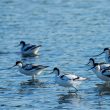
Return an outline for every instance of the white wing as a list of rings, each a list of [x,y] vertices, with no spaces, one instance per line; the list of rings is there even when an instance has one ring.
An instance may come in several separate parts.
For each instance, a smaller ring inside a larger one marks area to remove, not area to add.
[[[78,80],[76,81],[86,80],[87,78],[80,77],[76,75],[68,74],[67,75],[63,75],[59,76],[61,77],[61,79],[68,81],[66,80],[71,80],[75,81]]]
[[[110,66],[110,64],[103,64],[99,66],[102,68],[100,69],[104,69]]]

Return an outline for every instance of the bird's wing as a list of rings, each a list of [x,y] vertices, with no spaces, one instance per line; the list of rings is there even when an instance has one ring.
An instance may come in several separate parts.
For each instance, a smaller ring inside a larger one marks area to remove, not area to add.
[[[25,65],[24,69],[27,70],[42,70],[48,67],[49,66],[38,65],[34,65],[28,64],[26,65]]]
[[[79,79],[79,77],[75,75],[69,74],[65,74],[67,75],[62,75],[59,77],[63,80],[67,80],[65,81],[70,80],[74,80]]]
[[[44,69],[48,67],[49,66],[37,65],[38,66],[33,66],[39,69]]]
[[[60,76],[62,78],[60,79],[67,80],[80,81],[86,80],[89,78],[80,77],[74,74],[68,74]]]
[[[97,64],[102,65],[106,64],[108,63],[102,62],[101,62]]]
[[[110,64],[100,64],[100,65],[102,69],[107,68],[109,68],[110,66]]]
[[[110,77],[110,69],[104,69],[102,72],[103,75],[109,77]]]
[[[24,51],[32,50],[33,49],[37,48],[37,46],[35,45],[27,45],[24,49]]]
[[[26,64],[22,67],[26,70],[28,70],[32,69],[33,65],[31,64]]]

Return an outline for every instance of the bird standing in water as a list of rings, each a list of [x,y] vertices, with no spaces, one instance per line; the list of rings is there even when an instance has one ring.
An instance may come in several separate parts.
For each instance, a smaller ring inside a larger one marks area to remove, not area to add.
[[[35,78],[36,75],[40,75],[43,71],[43,70],[47,68],[48,66],[39,65],[29,64],[25,64],[21,61],[17,61],[15,65],[12,67],[18,66],[19,67],[19,71],[23,74],[28,76],[32,76],[32,79],[34,82]]]
[[[78,91],[75,86],[79,85],[81,82],[82,81],[88,79],[86,78],[80,77],[76,75],[70,74],[62,74],[64,75],[61,74],[59,69],[55,67],[56,68],[54,68],[52,73],[56,74],[55,75],[55,82],[61,86],[69,88],[72,87],[74,87],[76,91],[74,92],[77,92]]]

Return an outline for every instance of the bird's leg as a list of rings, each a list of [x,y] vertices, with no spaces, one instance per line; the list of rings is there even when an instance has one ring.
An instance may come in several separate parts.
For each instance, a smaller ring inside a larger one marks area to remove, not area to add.
[[[32,82],[35,82],[35,75],[32,75]]]
[[[73,86],[75,89],[75,93],[79,90],[77,89]]]
[[[108,82],[107,80],[104,84],[105,88],[106,87],[108,86]]]
[[[72,93],[72,90],[71,92],[70,87],[68,87],[68,93]]]
[[[68,86],[68,92],[71,93],[70,89],[69,88]]]
[[[108,80],[106,83],[107,88],[108,87],[110,87],[110,82]]]

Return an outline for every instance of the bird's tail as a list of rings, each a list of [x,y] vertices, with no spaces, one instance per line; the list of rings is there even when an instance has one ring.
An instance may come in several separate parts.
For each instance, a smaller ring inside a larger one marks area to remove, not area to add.
[[[80,77],[79,80],[83,80],[81,81],[86,80],[89,78]]]
[[[37,48],[40,47],[42,47],[42,45],[38,45]]]

